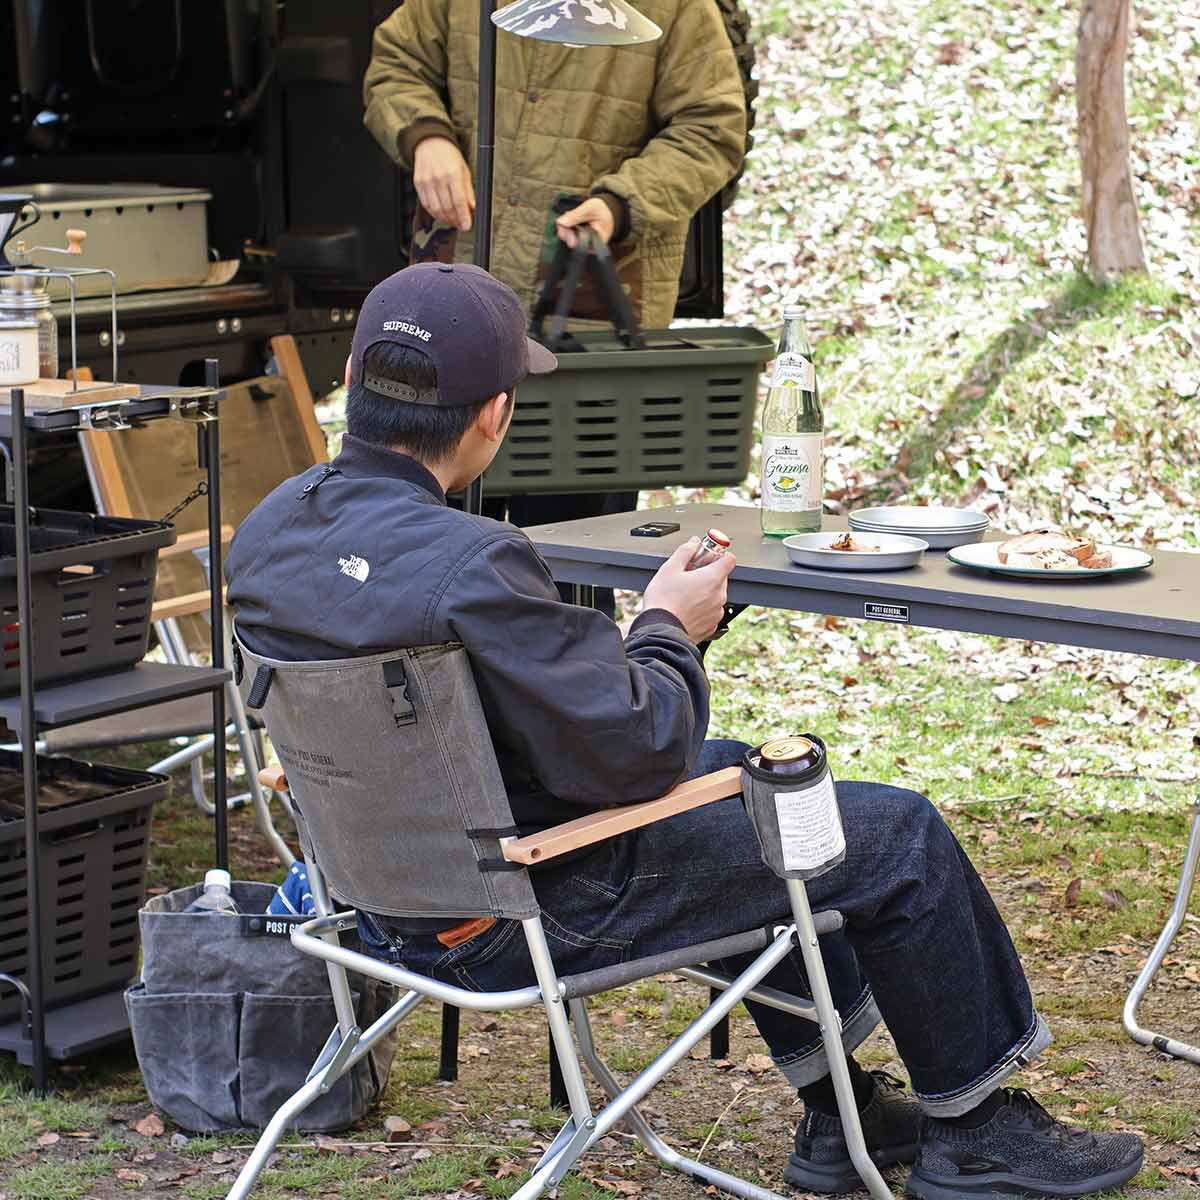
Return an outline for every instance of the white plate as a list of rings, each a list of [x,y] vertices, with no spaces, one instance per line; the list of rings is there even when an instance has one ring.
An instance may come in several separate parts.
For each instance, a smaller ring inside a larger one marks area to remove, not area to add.
[[[850,514],[850,526],[861,525],[886,531],[916,533],[923,538],[926,531],[943,533],[966,529],[987,528],[991,523],[986,514],[971,510],[934,506],[896,505],[856,510]]]
[[[851,571],[900,569],[917,565],[928,546],[927,542],[917,538],[883,533],[865,533],[855,540],[878,547],[878,551],[850,552],[829,549],[831,543],[844,535],[836,531],[790,535],[782,540],[791,560],[796,565],[826,569]]]
[[[1056,581],[1078,581],[1128,573],[1148,568],[1153,562],[1153,556],[1144,551],[1131,547],[1097,545],[1097,551],[1106,551],[1112,555],[1113,567],[1092,569],[1082,567],[1072,568],[1040,568],[1014,567],[1000,562],[997,555],[1000,542],[993,541],[960,547],[950,550],[947,557],[957,564],[974,570],[1030,578],[1052,579]]]
[[[930,549],[942,550],[962,545],[981,541],[988,531],[989,525],[983,525],[970,529],[939,531],[917,528],[910,528],[890,526],[885,528],[868,524],[861,524],[851,518],[850,524],[853,531],[874,534],[897,534],[917,537],[927,543]]]

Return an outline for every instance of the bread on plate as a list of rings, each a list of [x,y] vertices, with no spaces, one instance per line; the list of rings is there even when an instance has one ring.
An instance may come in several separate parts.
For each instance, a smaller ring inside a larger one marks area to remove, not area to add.
[[[1003,564],[1022,567],[1035,566],[1049,569],[1078,566],[1087,566],[1093,569],[1112,564],[1088,561],[1097,557],[1096,545],[1093,540],[1077,537],[1052,528],[1043,528],[1008,539],[997,547],[998,560]],[[1030,563],[1023,560],[1035,558],[1039,561]]]

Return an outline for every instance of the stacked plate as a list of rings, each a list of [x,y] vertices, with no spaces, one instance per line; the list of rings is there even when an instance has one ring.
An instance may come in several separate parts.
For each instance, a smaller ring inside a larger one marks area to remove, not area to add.
[[[933,506],[887,506],[856,510],[849,515],[850,530],[868,533],[900,535],[922,539],[931,549],[945,549],[982,540],[990,526],[990,519],[984,514],[970,510]]]

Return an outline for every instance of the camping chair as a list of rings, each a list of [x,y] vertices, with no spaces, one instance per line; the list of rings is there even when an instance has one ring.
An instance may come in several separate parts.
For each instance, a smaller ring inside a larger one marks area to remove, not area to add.
[[[187,503],[201,494],[196,489],[180,506],[181,492],[201,477],[195,463],[192,430],[182,423],[166,422],[136,432],[88,430],[79,437],[99,511],[118,516],[156,515],[173,507],[180,536],[175,546],[161,552],[152,619],[160,646],[169,662],[192,665],[209,643],[208,556],[204,506]],[[234,527],[271,487],[327,458],[324,435],[316,419],[313,400],[294,337],[283,334],[270,339],[271,359],[266,376],[229,386],[220,407],[223,433],[222,478],[223,541],[228,542]],[[193,801],[207,816],[215,810],[205,788],[202,762],[213,746],[207,696],[164,704],[154,715],[151,737],[141,736],[136,716],[109,718],[58,732],[47,739],[58,754],[87,747],[188,737],[188,743],[150,768],[167,773],[189,766]],[[252,805],[257,827],[283,866],[295,857],[271,818],[270,795],[257,785],[257,775],[266,761],[258,724],[243,711],[241,697],[232,686],[226,690],[227,736],[237,740],[249,791],[228,797],[230,809]]]
[[[287,1126],[426,997],[471,1010],[503,1011],[542,1006],[566,1087],[570,1116],[514,1199],[530,1200],[555,1187],[584,1152],[623,1120],[660,1161],[728,1192],[755,1200],[783,1200],[775,1193],[675,1152],[651,1128],[636,1106],[738,1002],[747,997],[818,1022],[827,1049],[851,1157],[875,1200],[891,1195],[865,1147],[817,935],[841,927],[840,913],[812,914],[803,881],[786,880],[795,921],[562,978],[556,975],[527,866],[742,791],[740,770],[732,767],[680,785],[659,800],[605,810],[531,836],[518,838],[465,650],[452,643],[348,660],[287,663],[256,656],[237,641],[233,659],[251,708],[260,708],[284,768],[264,772],[263,783],[289,796],[319,916],[292,927],[291,940],[297,951],[326,960],[338,1022],[302,1087],[275,1112],[228,1194],[229,1200],[244,1200]],[[521,922],[537,984],[502,992],[478,992],[447,984],[339,945],[338,933],[355,925],[355,911],[334,912],[330,894],[356,908],[401,918],[495,918]],[[631,1082],[623,1088],[597,1054],[588,1020],[587,997],[652,976],[682,970],[720,990],[719,997]],[[388,1012],[364,1030],[356,1022],[346,970],[394,984],[404,993]],[[810,1001],[759,984],[798,944],[815,997]],[[758,955],[735,979],[701,966],[713,960],[750,952]],[[607,1094],[609,1102],[594,1112],[582,1078],[581,1057]]]

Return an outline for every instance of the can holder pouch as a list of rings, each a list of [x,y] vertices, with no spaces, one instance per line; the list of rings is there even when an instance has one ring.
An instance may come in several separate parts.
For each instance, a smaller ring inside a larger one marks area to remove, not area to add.
[[[598,291],[604,301],[617,338],[627,349],[647,349],[646,340],[640,329],[629,300],[618,279],[609,248],[602,239],[585,226],[579,230],[575,249],[570,249],[564,241],[558,240],[549,271],[531,313],[530,334],[556,353],[572,349],[572,339],[566,331],[566,324],[585,270],[592,274]],[[550,315],[548,331],[542,332],[546,316]]]
[[[182,911],[204,890],[199,884],[153,898],[139,914],[144,951],[141,980],[125,994],[136,1055],[151,1103],[182,1127],[195,1132],[225,1132],[264,1127],[281,1103],[301,1086],[337,1023],[325,963],[295,951],[288,937],[292,925],[305,919],[264,913],[276,889],[271,884],[234,882],[232,891],[242,916]],[[395,1030],[301,1114],[295,1129],[323,1132],[340,1130],[358,1121],[383,1094],[396,1046]],[[394,998],[392,986],[351,973],[349,979],[358,1024],[364,1029],[391,1007]],[[357,949],[354,933],[341,933],[342,943]]]
[[[781,878],[808,880],[825,873],[845,860],[846,845],[833,777],[829,767],[823,740],[808,733],[796,737],[773,739],[745,753],[742,765],[742,786],[744,803],[759,842],[764,863]],[[805,755],[793,764],[772,763],[763,752],[783,743],[795,743]]]

